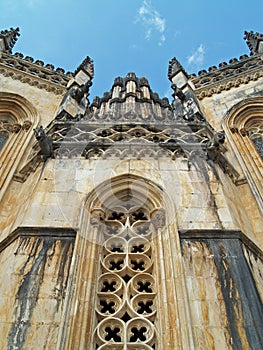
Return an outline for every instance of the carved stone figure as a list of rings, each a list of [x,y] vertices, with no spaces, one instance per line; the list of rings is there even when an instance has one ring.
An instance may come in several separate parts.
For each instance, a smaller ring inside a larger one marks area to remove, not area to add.
[[[105,213],[102,209],[98,208],[94,208],[91,212],[90,221],[91,224],[97,226],[101,224],[105,219]]]
[[[34,129],[35,138],[36,138],[39,144],[43,158],[44,161],[51,157],[52,158],[54,157],[53,142],[51,138],[52,137],[47,136],[42,126],[41,126]]]
[[[211,140],[209,140],[206,147],[207,149],[207,156],[209,160],[216,161],[220,152],[220,145],[222,145],[223,144],[225,140],[225,136],[223,132],[221,131],[214,133],[214,134]]]
[[[166,219],[165,210],[162,208],[158,208],[160,209],[154,209],[151,213],[151,220],[155,228],[156,229],[164,227],[166,223]]]
[[[70,88],[69,93],[69,95],[79,103],[83,98],[85,94],[88,94],[89,87],[93,84],[89,81],[87,83],[80,86],[76,85],[74,85]]]

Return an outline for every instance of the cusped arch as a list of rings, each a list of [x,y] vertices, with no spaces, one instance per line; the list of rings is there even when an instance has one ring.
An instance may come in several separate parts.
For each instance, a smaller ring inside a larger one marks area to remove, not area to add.
[[[123,174],[104,181],[95,188],[87,197],[85,206],[92,208],[107,208],[119,205],[130,201],[131,205],[146,206],[149,210],[153,210],[154,208],[166,206],[171,208],[171,202],[170,205],[165,204],[170,200],[161,186],[156,184],[152,181],[143,177],[128,173],[130,174]]]

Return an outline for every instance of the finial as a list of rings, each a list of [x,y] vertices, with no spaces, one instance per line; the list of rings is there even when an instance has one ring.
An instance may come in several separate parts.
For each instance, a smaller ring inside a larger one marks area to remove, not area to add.
[[[0,52],[11,53],[12,53],[12,49],[14,46],[18,38],[20,35],[18,26],[16,29],[12,28],[9,29],[11,30],[4,30],[0,31]]]
[[[74,73],[74,75],[78,75],[76,74],[81,70],[85,71],[90,77],[92,79],[94,76],[94,67],[93,60],[88,56],[87,56],[78,67]]]
[[[244,33],[244,37],[252,55],[257,54],[263,54],[263,34],[257,32],[255,33],[252,31],[249,32],[245,31]]]

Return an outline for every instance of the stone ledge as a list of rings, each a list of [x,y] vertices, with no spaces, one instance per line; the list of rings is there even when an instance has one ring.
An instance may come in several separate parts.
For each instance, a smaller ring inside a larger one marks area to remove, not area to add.
[[[249,238],[241,231],[239,230],[230,230],[214,229],[216,230],[208,229],[209,230],[204,229],[198,230],[200,229],[191,229],[187,230],[179,230],[179,236],[181,240],[184,239],[194,240],[199,239],[222,239],[220,240],[229,239],[237,239],[239,240],[247,247],[258,257],[262,260],[263,260],[263,251]]]
[[[74,238],[76,237],[77,229],[75,228],[70,228],[50,227],[18,227],[10,234],[4,239],[0,242],[0,253],[5,249],[18,238],[21,237],[25,238],[30,237],[49,237],[54,239],[69,238]]]

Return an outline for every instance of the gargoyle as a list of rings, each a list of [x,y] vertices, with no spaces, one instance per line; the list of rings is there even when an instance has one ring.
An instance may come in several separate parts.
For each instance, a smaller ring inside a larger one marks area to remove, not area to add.
[[[207,157],[208,159],[213,161],[216,162],[220,153],[220,145],[222,145],[223,144],[225,140],[225,136],[223,132],[221,131],[219,132],[215,132],[212,138],[212,139],[209,140],[206,146],[207,153]]]
[[[52,137],[47,136],[42,126],[41,126],[34,129],[35,138],[36,138],[39,144],[41,151],[42,157],[43,155],[43,160],[46,161],[49,157],[54,158],[53,142],[51,138]]]

